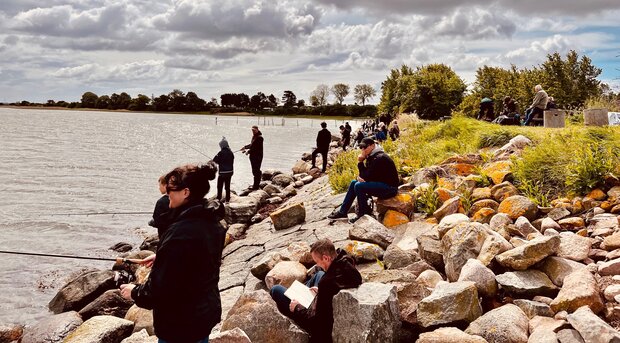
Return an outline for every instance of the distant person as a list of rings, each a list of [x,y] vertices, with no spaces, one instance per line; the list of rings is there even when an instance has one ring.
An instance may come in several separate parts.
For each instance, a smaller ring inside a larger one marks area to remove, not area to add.
[[[211,330],[221,319],[222,308],[218,286],[222,253],[224,246],[226,230],[219,223],[224,214],[224,209],[219,202],[207,202],[204,198],[210,189],[209,180],[214,180],[218,167],[211,161],[203,166],[187,165],[176,168],[166,175],[166,191],[169,196],[171,213],[169,226],[161,238],[156,259],[146,282],[140,285],[124,284],[120,286],[122,296],[127,299],[134,300],[137,306],[147,309],[152,309],[154,331],[160,342],[187,342],[206,343]]]
[[[230,187],[234,169],[234,154],[231,150],[227,141],[225,137],[222,137],[222,140],[219,142],[220,150],[212,160],[219,165],[219,173],[217,181],[217,194],[216,198],[221,201],[222,199],[222,191],[224,187],[226,191],[225,203],[230,203]]]
[[[341,125],[339,126],[342,138],[343,148],[344,151],[346,151],[346,148],[349,146],[351,137],[351,132],[348,130],[347,130],[345,126]]]
[[[400,129],[396,120],[394,120],[389,130],[389,135],[392,141],[394,141],[399,138],[400,133]]]
[[[161,238],[164,232],[167,228],[166,214],[169,210],[169,198],[166,192],[166,182],[165,175],[162,175],[158,180],[159,190],[162,195],[156,203],[153,213],[152,218],[148,224],[153,227],[157,228],[158,232],[158,237]]]
[[[358,128],[356,131],[356,135],[354,141],[354,146],[359,146],[359,145],[365,136],[364,134],[363,127],[362,128]]]
[[[262,174],[261,170],[261,166],[263,158],[263,144],[264,140],[262,134],[257,126],[252,126],[252,136],[251,143],[243,147],[242,150],[247,156],[248,154],[250,159],[253,177],[253,184],[251,187],[252,190],[256,190],[259,189]]]
[[[345,125],[344,125],[347,130],[351,133],[353,132],[352,129],[352,128],[349,123],[350,122],[345,122]]]
[[[548,101],[548,97],[547,93],[543,89],[540,84],[534,87],[535,95],[531,105],[525,112],[525,120],[523,125],[528,126],[531,120],[537,116],[542,117],[545,109],[546,109]]]
[[[385,123],[381,122],[379,125],[379,128],[376,134],[375,135],[376,140],[379,142],[383,142],[387,140],[387,129],[385,129]]]
[[[488,98],[484,98],[480,103],[479,114],[478,112],[477,119],[480,120],[486,121],[488,122],[492,122],[495,118],[494,109],[494,105],[493,100]]]
[[[311,246],[311,255],[315,263],[325,271],[316,288],[310,288],[317,294],[309,309],[304,308],[295,300],[291,301],[284,294],[287,288],[277,285],[272,288],[270,293],[276,302],[281,313],[290,317],[310,334],[310,342],[323,343],[332,342],[333,319],[333,297],[343,289],[358,287],[362,282],[362,277],[355,267],[355,261],[343,250],[337,249],[329,239],[325,238],[315,242]]]
[[[322,172],[324,173],[326,172],[328,156],[329,148],[331,141],[331,132],[327,128],[326,122],[321,122],[322,129],[318,132],[316,140],[316,144],[317,148],[312,152],[312,168],[316,168],[316,156],[320,153],[322,157]]]
[[[367,214],[372,214],[368,204],[368,196],[376,196],[382,199],[396,196],[398,192],[399,178],[396,167],[392,159],[386,154],[381,146],[376,144],[372,138],[367,137],[363,139],[360,145],[361,152],[358,158],[358,165],[359,175],[356,180],[351,181],[347,192],[343,202],[340,208],[335,210],[327,217],[330,219],[347,218],[347,214],[354,201],[357,197],[358,213],[350,222],[355,222],[360,218]]]

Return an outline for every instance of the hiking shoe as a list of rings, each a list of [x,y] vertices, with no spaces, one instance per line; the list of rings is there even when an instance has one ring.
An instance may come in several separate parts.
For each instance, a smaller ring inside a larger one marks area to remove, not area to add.
[[[356,215],[356,216],[350,219],[349,218],[349,223],[353,224],[354,223],[358,220],[364,216],[365,215]]]
[[[340,210],[338,209],[336,210],[335,210],[330,214],[328,215],[328,219],[334,219],[347,218],[347,214],[340,212]]]

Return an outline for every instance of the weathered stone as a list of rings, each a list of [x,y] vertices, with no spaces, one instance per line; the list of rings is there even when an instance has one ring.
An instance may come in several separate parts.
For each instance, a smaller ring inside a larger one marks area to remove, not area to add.
[[[462,205],[461,204],[460,197],[457,196],[450,199],[443,203],[443,205],[433,213],[433,217],[434,217],[438,220],[440,220],[444,217],[448,215],[453,214],[458,212]]]
[[[285,187],[292,183],[296,182],[295,181],[292,176],[285,174],[280,174],[273,176],[271,179],[272,183],[282,187]]]
[[[483,244],[488,235],[485,230],[483,225],[479,223],[460,223],[450,230],[443,236],[442,241],[443,258],[447,277],[451,281],[457,281],[462,267],[470,258],[477,258],[481,250]]]
[[[50,316],[43,319],[32,326],[25,328],[21,341],[23,343],[37,343],[41,342],[58,343],[62,342],[67,335],[83,323],[82,318],[74,311],[70,311]],[[13,340],[19,339],[18,337]],[[8,340],[9,343],[12,340]]]
[[[472,335],[465,333],[457,328],[453,327],[443,327],[431,332],[422,333],[416,343],[488,343],[485,339],[481,337],[476,335]]]
[[[400,268],[419,260],[418,247],[417,238],[422,235],[431,232],[433,225],[423,222],[411,222],[402,227],[404,230],[401,234],[397,235],[392,244],[388,246],[384,254],[384,264],[389,269]]]
[[[462,222],[471,222],[468,216],[464,214],[460,213],[456,213],[452,214],[446,216],[441,219],[438,225],[438,229],[439,237],[443,237],[446,232],[453,228],[458,224]]]
[[[226,213],[225,218],[227,223],[231,224],[236,223],[249,223],[251,219],[258,211],[259,201],[252,197],[238,197],[235,202],[231,202],[225,207]],[[263,193],[267,194],[266,192]]]
[[[573,272],[586,267],[584,264],[563,258],[555,256],[549,256],[537,265],[537,268],[545,273],[553,283],[557,286],[562,287],[564,278]]]
[[[460,325],[471,322],[477,318],[483,313],[479,302],[476,288],[474,282],[467,282],[440,283],[436,286],[431,295],[425,298],[418,304],[417,317],[418,321],[422,327],[430,327],[438,325]]]
[[[498,213],[492,217],[489,226],[491,230],[498,232],[503,228],[513,223],[513,221],[507,214],[503,213]]]
[[[598,268],[598,271],[599,275],[603,276],[612,275],[616,275],[620,274],[620,258],[612,260],[600,264]]]
[[[471,215],[472,215],[479,211],[480,209],[485,208],[490,208],[494,210],[496,212],[499,206],[499,203],[494,200],[490,199],[482,199],[484,200],[479,200],[473,203],[470,208],[469,213]]]
[[[585,225],[585,221],[580,217],[570,217],[559,220],[558,223],[563,230],[567,230],[576,231],[584,227]]]
[[[583,306],[567,316],[568,321],[579,333],[584,340],[589,343],[609,343],[613,342],[617,343],[620,342],[620,333],[593,313],[591,309],[587,306]]]
[[[530,319],[536,316],[552,317],[553,313],[550,308],[548,304],[536,301],[523,299],[514,299],[513,303],[521,309]]]
[[[598,188],[594,189],[588,193],[587,197],[591,198],[597,201],[601,201],[606,199],[607,198],[607,194],[605,192]]]
[[[86,321],[68,335],[62,343],[91,343],[95,342],[106,343],[116,343],[131,335],[133,328],[133,322],[112,316],[103,315],[105,316],[95,316]]]
[[[540,236],[525,244],[502,253],[496,256],[496,260],[502,265],[517,270],[524,270],[547,257],[555,253],[559,247],[560,239],[558,236]]]
[[[491,230],[487,230],[487,236],[481,248],[477,259],[482,262],[483,265],[488,266],[494,260],[495,256],[499,254],[509,250],[513,248],[513,245],[510,243],[498,233]]]
[[[518,189],[513,185],[509,182],[502,182],[493,186],[490,190],[492,196],[496,201],[501,202],[507,198],[514,195],[518,195],[519,193]],[[497,206],[495,209],[497,210]]]
[[[497,283],[508,292],[516,296],[520,296],[531,297],[535,295],[556,296],[558,289],[545,274],[537,270],[531,269],[530,270],[509,272],[495,276]]]
[[[605,237],[601,245],[601,249],[608,250],[606,251],[611,251],[620,248],[620,233],[615,233],[607,237]]]
[[[245,333],[244,331],[237,327],[230,330],[225,331],[210,335],[209,340],[210,343],[252,343],[249,337]]]
[[[389,228],[392,228],[409,222],[409,218],[408,216],[404,214],[390,209],[385,214],[382,221],[383,225]]]
[[[267,292],[260,290],[251,292],[245,293],[240,297],[234,307],[230,310],[227,318],[222,322],[221,331],[231,330],[237,327],[245,332],[252,342],[278,343],[282,342],[299,343],[308,342],[309,338],[308,334],[302,330],[290,319],[280,314],[275,303]]]
[[[376,209],[380,216],[383,216],[388,210],[392,210],[403,214],[407,216],[411,216],[414,211],[415,207],[415,202],[412,194],[408,193],[400,193],[395,196],[390,198],[377,200],[376,205]]]
[[[594,313],[598,313],[604,309],[604,306],[600,295],[598,286],[596,281],[591,273],[585,269],[580,269],[564,277],[564,283],[557,297],[550,304],[551,308],[554,312],[563,311],[573,312],[582,306],[586,305],[590,307]]]
[[[571,329],[562,329],[557,332],[556,336],[560,343],[585,343],[585,342],[577,330]]]
[[[534,228],[528,219],[522,216],[520,216],[515,220],[514,225],[518,234],[522,237],[529,237],[527,236],[533,233],[541,233],[535,228]]]
[[[620,284],[613,284],[608,286],[607,286],[604,291],[604,296],[607,301],[613,301],[616,296],[620,294]]]
[[[141,308],[134,304],[126,313],[124,319],[128,320],[134,323],[134,328],[133,332],[137,332],[142,330],[146,330],[149,335],[154,335],[153,319],[152,310]]]
[[[469,259],[462,268],[459,276],[458,281],[471,281],[475,283],[479,295],[483,297],[494,297],[497,291],[497,284],[495,278],[495,274],[478,260],[476,259]]]
[[[274,194],[280,193],[281,191],[281,189],[275,185],[273,184],[269,184],[262,189],[271,196]]]
[[[529,220],[534,220],[538,211],[536,204],[532,202],[529,198],[519,195],[513,195],[503,200],[500,204],[498,210],[499,213],[506,213],[510,218],[514,220],[521,216],[523,216]]]
[[[540,232],[545,233],[546,233],[546,231],[551,229],[552,230],[560,231],[561,229],[560,225],[554,220],[550,218],[545,218],[542,220]]]
[[[345,242],[340,242],[336,245],[346,251],[350,255],[354,257],[359,261],[376,261],[382,258],[384,253],[383,249],[379,246],[375,244],[357,241],[343,241]]]
[[[426,270],[419,274],[419,275],[416,279],[416,283],[424,286],[428,288],[435,288],[438,283],[442,281],[444,281],[441,275],[437,271],[433,270]],[[461,281],[463,280],[458,280]]]
[[[442,167],[438,166],[432,166],[430,167],[422,168],[417,170],[410,178],[410,182],[414,184],[415,186],[419,186],[425,183],[430,183],[435,181],[439,177],[443,177],[447,175],[447,173]]]
[[[561,208],[553,208],[547,215],[547,217],[557,222],[557,221],[562,219],[570,215],[571,213],[567,209],[563,208],[559,207]]]
[[[471,323],[465,332],[469,334],[481,336],[490,343],[524,343],[528,342],[528,334],[529,322],[527,317],[523,311],[518,307],[512,304],[508,304],[492,310],[486,313]]]
[[[115,288],[113,271],[88,271],[78,276],[65,285],[61,289],[50,302],[48,306],[51,311],[57,314],[63,312],[74,310],[78,311],[102,294],[107,290]]]
[[[558,343],[555,331],[562,327],[569,326],[565,320],[560,320],[552,318],[538,316],[533,318],[529,322],[529,328],[530,334],[528,342],[547,343]]]
[[[306,211],[303,203],[296,203],[277,210],[273,212],[269,215],[273,223],[275,230],[283,230],[304,222],[306,218]]]
[[[511,173],[512,162],[508,160],[498,161],[489,163],[484,166],[482,170],[484,174],[488,175],[491,179],[495,185],[500,184],[508,179],[512,172]]]
[[[269,290],[275,285],[281,285],[285,287],[290,287],[291,284],[296,280],[300,282],[304,282],[306,277],[306,267],[302,264],[296,261],[282,261],[277,263],[271,271],[269,271],[265,278],[265,282]]]
[[[434,237],[427,235],[422,235],[417,238],[418,248],[420,257],[437,270],[442,271],[444,270],[443,254],[442,241]]]
[[[109,290],[105,292],[97,298],[80,310],[79,313],[83,320],[87,320],[94,316],[101,315],[109,315],[119,317],[124,317],[128,309],[133,305],[133,301],[123,298],[120,293],[121,290],[115,289],[113,290]]]
[[[484,207],[486,208],[482,208],[475,213],[472,217],[472,221],[478,222],[481,223],[490,223],[490,221],[495,214],[497,214],[496,210],[494,210],[491,208]]]
[[[122,340],[120,343],[156,343],[159,341],[157,337],[153,335],[149,335],[149,333],[145,330],[139,330],[141,331],[136,331],[130,336]]]
[[[562,232],[560,235],[560,244],[557,251],[557,256],[562,257],[576,261],[581,261],[587,258],[591,247],[591,241],[589,238],[580,236],[576,234],[567,232]]]
[[[473,201],[476,201],[484,199],[491,199],[492,195],[491,188],[487,187],[482,187],[484,188],[476,188],[472,191],[472,195],[471,196]]]
[[[364,283],[356,289],[345,289],[336,294],[333,299],[334,321],[332,336],[334,342],[392,342],[396,340],[401,323],[400,319],[397,294],[395,286],[378,283]]]

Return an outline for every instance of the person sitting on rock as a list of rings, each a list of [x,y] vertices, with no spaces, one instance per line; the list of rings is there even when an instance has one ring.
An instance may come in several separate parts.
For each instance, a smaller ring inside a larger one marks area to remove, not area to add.
[[[318,287],[310,288],[316,293],[316,297],[308,309],[300,305],[297,301],[288,299],[283,293],[287,290],[284,286],[277,285],[272,288],[270,294],[275,301],[281,313],[291,318],[310,334],[310,342],[324,343],[332,342],[333,316],[332,299],[342,289],[358,287],[362,282],[362,277],[355,267],[355,262],[344,250],[336,249],[333,243],[328,239],[322,239],[311,244],[311,254],[316,265],[326,271],[318,282]]]
[[[545,110],[547,106],[548,100],[549,99],[547,93],[543,89],[541,85],[536,85],[534,89],[536,93],[531,105],[525,112],[525,120],[523,124],[525,126],[529,125],[533,118],[537,117],[542,117]]]
[[[398,193],[399,177],[395,164],[392,159],[386,154],[381,146],[376,144],[372,138],[367,137],[363,139],[360,145],[361,152],[358,158],[358,165],[359,175],[356,180],[351,181],[344,200],[340,208],[331,213],[328,217],[330,219],[347,218],[347,214],[352,205],[355,198],[357,198],[358,212],[355,218],[351,219],[352,223],[367,214],[372,214],[367,202],[368,196],[376,196],[382,199],[393,197]]]

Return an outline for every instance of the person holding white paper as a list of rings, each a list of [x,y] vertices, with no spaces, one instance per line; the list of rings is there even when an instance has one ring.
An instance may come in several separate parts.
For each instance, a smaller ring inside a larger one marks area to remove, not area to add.
[[[333,314],[332,299],[342,289],[358,287],[362,282],[362,277],[355,267],[355,262],[345,251],[340,249],[336,250],[334,244],[328,239],[321,239],[311,245],[311,254],[314,261],[318,266],[325,270],[316,288],[317,295],[309,308],[304,308],[298,301],[290,300],[284,294],[286,287],[276,285],[271,290],[271,294],[276,302],[281,313],[290,317],[310,334],[310,342],[332,342]]]

